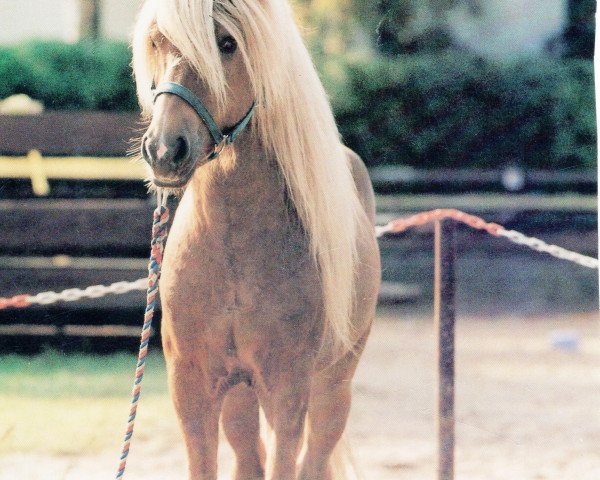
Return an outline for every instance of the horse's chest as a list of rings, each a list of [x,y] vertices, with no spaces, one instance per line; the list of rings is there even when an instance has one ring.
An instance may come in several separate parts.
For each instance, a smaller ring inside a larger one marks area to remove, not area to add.
[[[174,233],[177,239],[171,238],[166,253],[161,288],[170,291],[169,297],[178,299],[177,304],[181,306],[183,297],[189,299],[185,308],[198,308],[212,316],[218,316],[238,313],[259,315],[276,311],[300,311],[308,305],[317,304],[319,295],[317,270],[310,256],[304,234],[297,225],[286,222],[284,216],[269,216],[247,210],[247,217],[230,218],[195,229],[180,229]]]

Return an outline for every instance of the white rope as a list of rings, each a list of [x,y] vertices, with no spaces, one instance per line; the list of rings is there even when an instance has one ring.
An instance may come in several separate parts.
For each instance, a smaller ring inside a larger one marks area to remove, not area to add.
[[[514,243],[526,246],[536,251],[547,253],[554,257],[572,262],[588,268],[598,269],[600,263],[598,259],[580,254],[555,245],[548,244],[541,240],[533,237],[529,237],[519,232],[512,230],[504,230],[498,230],[498,234],[506,238]]]
[[[393,227],[391,223],[381,226],[375,226],[375,231],[377,239],[378,238],[380,238],[386,234],[391,233],[393,233]]]
[[[71,302],[77,301],[85,298],[94,299],[100,298],[109,295],[120,295],[135,291],[145,291],[148,287],[148,278],[142,278],[132,282],[123,281],[114,283],[107,286],[101,285],[90,286],[84,289],[67,289],[60,292],[46,291],[27,298],[28,301],[33,304],[46,305],[52,304],[60,301]]]

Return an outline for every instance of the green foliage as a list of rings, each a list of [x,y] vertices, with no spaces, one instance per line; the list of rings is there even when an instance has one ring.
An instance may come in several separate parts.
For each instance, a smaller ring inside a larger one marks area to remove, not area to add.
[[[425,2],[418,0],[352,0],[352,4],[356,17],[367,31],[377,33],[377,47],[383,53],[393,55],[415,53],[430,53],[443,51],[452,47],[452,39],[447,32],[446,19],[447,11],[457,5],[457,0],[429,0]]]
[[[471,166],[493,168],[516,162],[526,167],[547,168],[567,168],[594,167],[596,163],[596,128],[593,83],[593,66],[588,60],[543,58],[522,60],[514,63],[496,64],[462,53],[448,51],[444,53],[382,57],[369,53],[361,58],[328,54],[317,55],[320,73],[331,99],[344,141],[371,165],[386,164],[408,165],[422,168]],[[130,67],[130,51],[124,43],[102,41],[65,44],[56,42],[30,43],[21,46],[0,48],[0,99],[15,93],[26,93],[52,109],[136,110],[137,105]]]
[[[569,25],[565,33],[566,47],[567,56],[592,59],[594,53],[595,31],[595,22],[596,0],[569,0]]]
[[[13,94],[24,91],[30,77],[30,72],[26,63],[19,57],[14,49],[6,47],[0,47],[0,99],[4,98]]]
[[[596,161],[595,146],[596,138],[592,63],[579,60],[567,61],[546,58],[505,64],[495,64],[461,54],[448,52],[440,55],[401,56],[394,59],[372,59],[348,62],[346,66],[346,84],[332,99],[344,141],[363,157],[369,165],[388,164],[408,165],[423,168],[467,166],[493,168],[515,163],[528,167],[545,168],[593,167]]]
[[[118,42],[105,41],[101,42],[82,42],[74,44],[67,44],[60,42],[33,42],[14,47],[5,47],[0,50],[0,99],[15,93],[24,93],[43,102],[48,109],[89,109],[112,110],[131,110],[136,108],[136,102],[134,88],[131,78],[130,53],[126,44]]]

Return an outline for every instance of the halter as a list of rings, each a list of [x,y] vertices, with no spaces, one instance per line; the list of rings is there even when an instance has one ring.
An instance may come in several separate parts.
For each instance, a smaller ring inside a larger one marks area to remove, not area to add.
[[[192,107],[205,124],[214,142],[214,147],[213,151],[208,158],[210,160],[217,158],[225,146],[232,144],[235,139],[238,135],[246,126],[249,122],[255,110],[255,102],[253,102],[249,110],[243,118],[235,125],[229,129],[227,129],[227,133],[223,133],[209,112],[198,97],[191,91],[182,85],[172,82],[162,82],[156,88],[154,82],[152,84],[152,91],[155,102],[159,95],[167,93],[175,95],[182,99]]]

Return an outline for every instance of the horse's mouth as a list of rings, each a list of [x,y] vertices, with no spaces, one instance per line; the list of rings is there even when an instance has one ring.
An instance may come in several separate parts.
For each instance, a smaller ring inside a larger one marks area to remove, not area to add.
[[[182,188],[186,186],[189,181],[189,178],[184,180],[175,180],[171,181],[171,180],[166,181],[153,177],[151,180],[154,186],[161,188]]]
[[[186,186],[189,182],[196,168],[197,162],[194,162],[191,168],[187,169],[186,171],[181,174],[179,174],[175,177],[168,177],[158,176],[154,173],[150,181],[157,187],[162,188],[182,188]]]
[[[161,188],[183,188],[188,184],[191,179],[195,169],[193,168],[184,175],[179,175],[176,177],[158,177],[155,175],[153,175],[151,180],[154,186]]]

